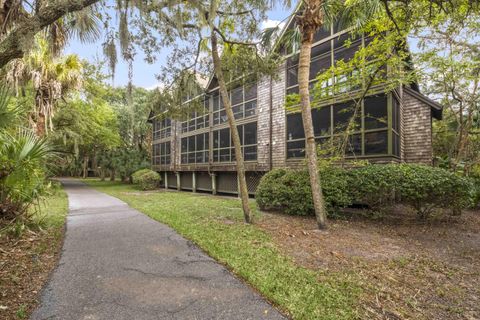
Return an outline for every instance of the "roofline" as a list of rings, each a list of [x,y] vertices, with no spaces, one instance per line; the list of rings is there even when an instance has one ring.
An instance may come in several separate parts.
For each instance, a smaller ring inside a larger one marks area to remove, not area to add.
[[[405,86],[404,85],[404,89],[407,93],[416,98],[422,102],[428,105],[431,109],[432,115],[435,119],[440,120],[442,120],[443,106],[437,102],[431,99],[425,95],[420,93],[421,92],[416,91],[409,87]]]

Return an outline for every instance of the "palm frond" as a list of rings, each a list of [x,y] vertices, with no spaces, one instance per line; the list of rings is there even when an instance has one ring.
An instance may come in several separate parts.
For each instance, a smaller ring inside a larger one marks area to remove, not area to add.
[[[91,6],[79,11],[77,11],[66,16],[67,24],[68,24],[69,36],[74,37],[78,39],[84,43],[94,42],[99,39],[101,34],[100,27],[101,22],[97,15],[95,6]]]

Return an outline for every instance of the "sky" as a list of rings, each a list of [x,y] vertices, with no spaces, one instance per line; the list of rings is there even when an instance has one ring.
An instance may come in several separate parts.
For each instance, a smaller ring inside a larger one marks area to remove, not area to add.
[[[155,75],[160,72],[160,67],[165,63],[167,55],[167,50],[158,54],[157,61],[153,64],[149,64],[144,61],[144,56],[141,50],[137,50],[137,54],[133,64],[133,85],[148,89],[152,89],[158,86],[159,82]],[[72,40],[65,50],[65,54],[77,54],[82,58],[94,63],[104,59],[103,54],[102,43],[104,39],[102,35],[99,40],[94,43],[82,43],[76,39]],[[273,27],[290,15],[293,9],[290,10],[280,7],[268,12],[268,20],[263,22],[263,27]],[[125,86],[128,82],[128,66],[119,56],[119,61],[116,68],[113,83],[114,86]],[[104,71],[108,74],[108,69]]]

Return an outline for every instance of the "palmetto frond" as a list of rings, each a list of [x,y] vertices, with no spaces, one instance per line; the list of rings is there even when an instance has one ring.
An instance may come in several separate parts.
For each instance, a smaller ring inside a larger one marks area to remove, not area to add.
[[[15,135],[6,134],[8,143],[4,144],[2,149],[0,152],[8,158],[12,160],[20,166],[24,161],[38,161],[42,160],[49,155],[53,153],[53,151],[46,139],[37,137],[32,131],[26,129],[22,129]]]
[[[99,39],[101,34],[100,29],[100,24],[101,22],[97,15],[96,10],[96,6],[90,6],[74,13],[72,13],[66,16],[66,20],[67,30],[69,31],[69,35],[76,38],[85,43],[89,42],[93,42]]]

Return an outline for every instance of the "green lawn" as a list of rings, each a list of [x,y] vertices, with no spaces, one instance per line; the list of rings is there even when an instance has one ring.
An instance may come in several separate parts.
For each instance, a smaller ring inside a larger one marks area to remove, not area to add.
[[[237,199],[182,192],[143,192],[130,185],[125,185],[118,182],[103,182],[91,180],[85,182],[101,191],[121,199],[133,207],[153,218],[170,226],[186,238],[194,242],[214,258],[224,264],[236,274],[245,280],[281,309],[296,319],[357,319],[357,302],[361,292],[355,275],[347,274],[316,272],[297,266],[287,257],[281,254],[270,237],[257,226],[244,224],[240,203]],[[256,206],[252,200],[252,207]]]

